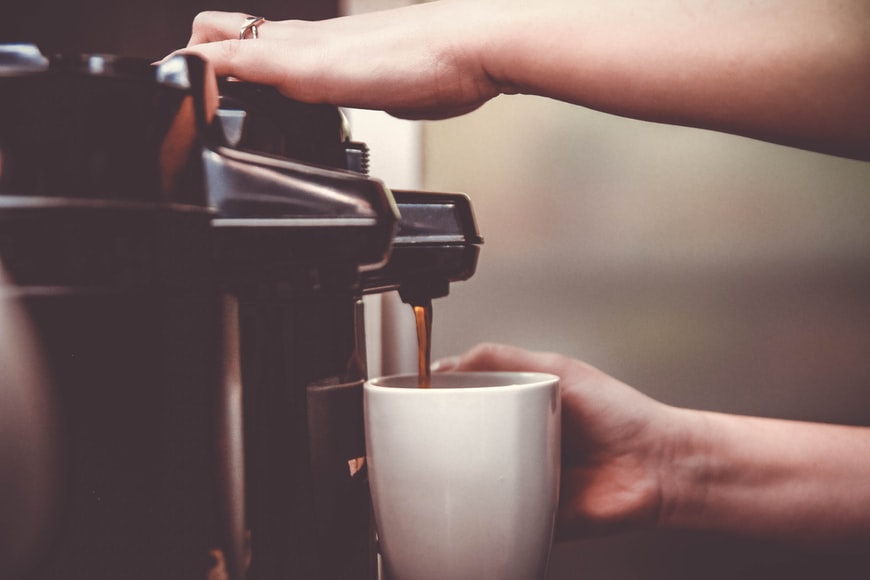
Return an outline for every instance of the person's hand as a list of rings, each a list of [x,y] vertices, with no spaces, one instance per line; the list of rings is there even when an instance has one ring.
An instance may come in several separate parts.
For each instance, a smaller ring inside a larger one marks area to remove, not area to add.
[[[544,96],[627,117],[711,129],[859,159],[870,159],[870,81],[870,35],[866,34],[870,5],[866,0],[780,0],[760,4],[750,0],[719,0],[687,9],[683,0],[600,2],[590,0],[441,0],[389,10],[321,21],[260,22],[258,39],[238,39],[247,14],[206,12],[196,17],[187,50],[209,59],[218,75],[275,86],[284,94],[301,101],[384,110],[403,118],[432,119],[456,116],[473,110],[500,93],[524,93]]]
[[[353,107],[385,110],[396,116],[407,118],[441,118],[459,115],[475,109],[500,92],[479,62],[473,39],[484,39],[475,2],[454,3],[442,1],[356,16],[320,21],[266,21],[258,25],[258,39],[238,39],[247,14],[205,11],[195,18],[188,46],[183,52],[197,54],[209,60],[218,76],[230,76],[241,80],[274,86],[286,96],[307,102],[325,102]]]
[[[563,462],[557,537],[562,540],[657,525],[663,505],[663,477],[675,446],[679,445],[680,410],[655,401],[587,364],[556,354],[531,352],[503,345],[483,344],[459,357],[442,360],[435,364],[436,372],[445,370],[480,371],[486,370],[547,372],[560,377],[563,407]]]

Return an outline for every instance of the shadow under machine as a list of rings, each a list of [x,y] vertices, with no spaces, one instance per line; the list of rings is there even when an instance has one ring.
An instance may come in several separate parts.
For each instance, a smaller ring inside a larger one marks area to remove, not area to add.
[[[0,503],[0,576],[46,580],[157,579],[376,579],[376,546],[369,504],[362,417],[362,382],[366,377],[362,295],[396,289],[409,302],[446,296],[450,283],[472,276],[481,242],[465,195],[391,190],[366,175],[367,148],[349,139],[341,113],[335,107],[294,102],[265,87],[216,79],[200,59],[178,56],[159,65],[107,55],[47,56],[31,45],[0,46],[0,262],[4,271],[0,301],[4,357],[0,375],[0,461],[6,474]]]

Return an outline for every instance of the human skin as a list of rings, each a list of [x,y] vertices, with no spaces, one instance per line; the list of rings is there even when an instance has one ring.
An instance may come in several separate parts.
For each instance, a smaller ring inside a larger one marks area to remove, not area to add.
[[[804,546],[843,549],[866,546],[870,536],[870,429],[865,428],[732,415],[673,407],[654,400],[585,363],[558,354],[532,352],[504,345],[482,344],[460,356],[436,362],[436,370],[515,370],[547,372],[560,376],[563,405],[563,470],[558,535],[563,540],[645,528],[704,530],[729,533]]]
[[[405,118],[443,118],[470,112],[498,94],[524,93],[546,96],[626,117],[711,129],[858,159],[870,158],[870,2],[859,0],[608,0],[442,0],[402,8],[321,21],[266,21],[258,26],[259,39],[238,40],[245,13],[202,12],[195,20],[187,49],[211,60],[217,74],[275,86],[283,93],[298,100],[384,110]]]

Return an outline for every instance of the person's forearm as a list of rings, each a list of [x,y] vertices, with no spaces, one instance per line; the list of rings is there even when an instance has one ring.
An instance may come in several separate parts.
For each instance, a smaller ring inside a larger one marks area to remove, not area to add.
[[[671,464],[666,466],[660,524],[668,528],[713,530],[814,545],[866,545],[870,538],[870,429],[749,417],[694,411],[683,411],[689,427],[685,439],[677,443]]]
[[[646,120],[701,127],[870,160],[870,3],[865,0],[754,0],[685,1],[681,0],[591,2],[582,0],[545,0],[537,3],[512,0],[482,0],[501,12],[498,22],[482,34],[480,54],[485,68],[503,91],[541,94],[613,113]]]
[[[286,95],[299,100],[380,109],[408,118],[441,118],[469,112],[501,92],[538,94],[633,118],[713,129],[855,158],[870,158],[870,2],[862,0],[610,0],[442,0],[352,17],[313,22],[262,22],[257,43],[237,39],[244,14],[210,12],[196,17],[188,50],[210,59],[217,75],[274,85]]]

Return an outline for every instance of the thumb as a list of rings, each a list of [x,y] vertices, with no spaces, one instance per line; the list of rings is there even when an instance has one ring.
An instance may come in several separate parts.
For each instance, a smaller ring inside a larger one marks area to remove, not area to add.
[[[522,349],[517,347],[493,343],[484,343],[476,346],[460,356],[440,360],[433,365],[433,371],[514,371],[539,372],[559,374],[569,362],[567,358],[556,354],[535,352]]]

